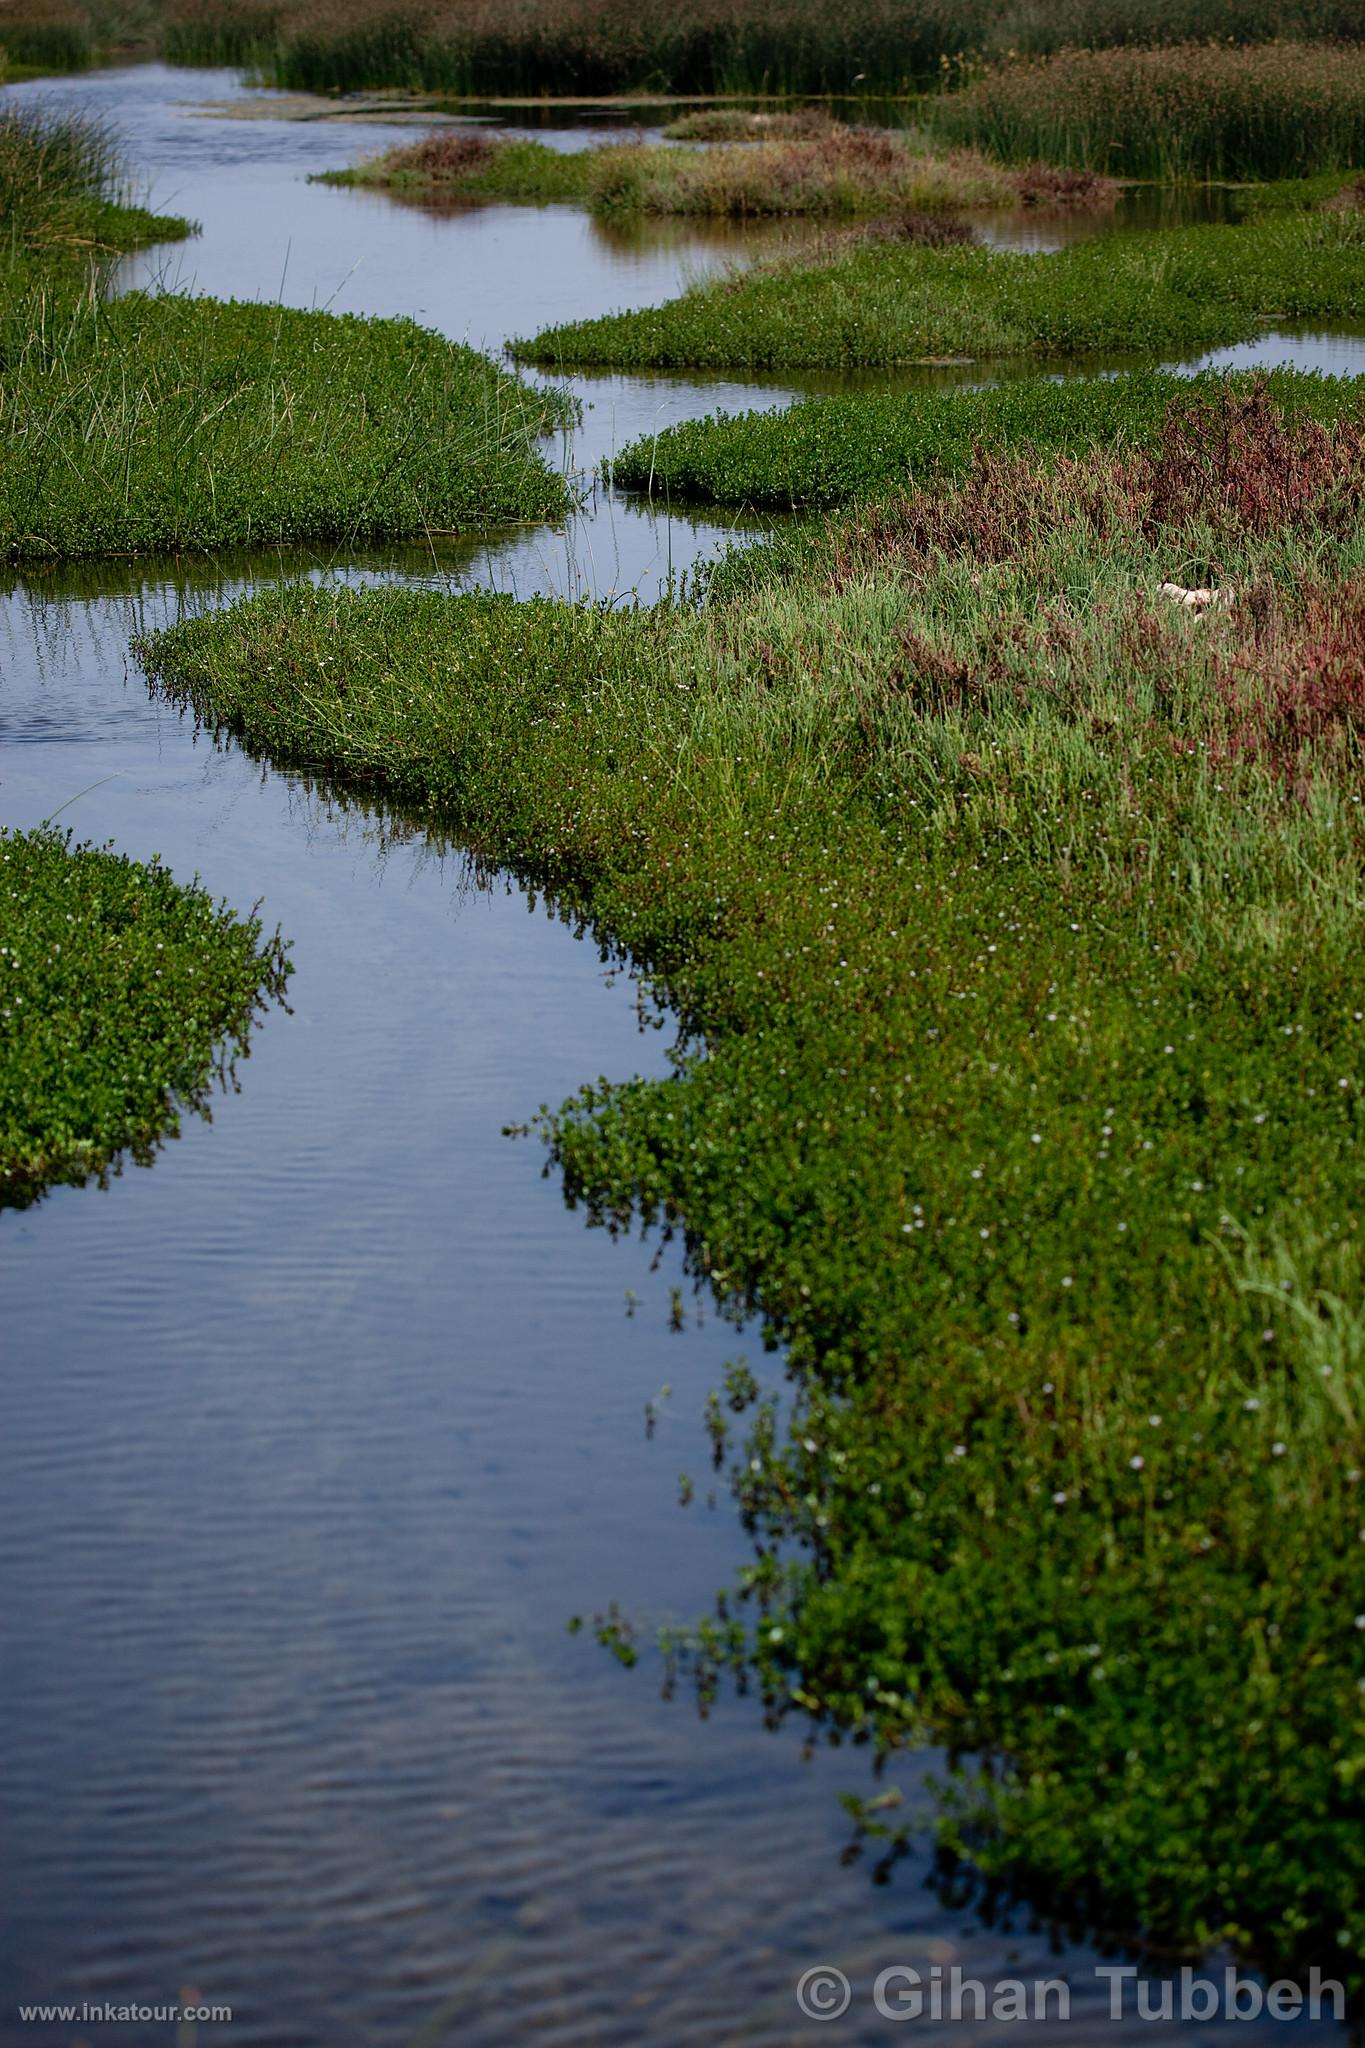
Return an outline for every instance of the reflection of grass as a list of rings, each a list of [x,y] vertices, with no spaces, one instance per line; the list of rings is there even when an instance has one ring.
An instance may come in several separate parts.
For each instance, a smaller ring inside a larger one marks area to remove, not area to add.
[[[967,149],[938,154],[901,136],[827,122],[789,138],[687,150],[625,142],[569,154],[532,141],[441,129],[348,171],[324,174],[324,181],[527,202],[578,201],[602,216],[754,217],[793,215],[837,216],[1036,204],[1094,208],[1112,205],[1117,188],[1091,173],[1057,172],[1038,165],[1012,172]]]
[[[1202,42],[1158,49],[1071,50],[1043,60],[1007,63],[934,105],[933,126],[946,140],[975,145],[1014,161],[1037,156],[1123,175],[1163,177],[1288,178],[1365,162],[1365,45],[1323,46],[1278,42],[1252,49]]]
[[[1353,1743],[1365,1666],[1365,1547],[1358,1542],[1365,1420],[1362,1290],[1360,775],[1365,734],[1365,442],[1359,426],[1286,425],[1261,391],[1201,394],[1146,451],[1059,460],[982,453],[958,484],[884,504],[823,532],[799,578],[722,603],[636,612],[436,593],[288,589],[171,630],[143,653],[174,696],[262,751],[440,806],[480,850],[541,877],[660,980],[694,1039],[670,1078],[595,1085],[549,1125],[570,1192],[602,1223],[683,1222],[697,1274],[788,1349],[796,1415],[716,1402],[711,1419],[760,1557],[699,1651],[754,1670],[773,1708],[894,1742],[935,1738],[1009,1759],[948,1839],[1065,1912],[1182,1947],[1232,1935],[1265,1957],[1365,1977],[1365,1833]],[[1158,594],[1163,580],[1229,586],[1236,603],[1199,617]]]
[[[533,443],[567,414],[559,395],[532,392],[476,353],[404,321],[377,321],[197,299],[130,296],[103,306],[92,300],[39,329],[3,372],[7,458],[0,476],[0,549],[13,560],[30,560],[158,549],[199,549],[309,539],[362,540],[554,516],[567,508],[566,490]]]
[[[1181,394],[1222,385],[1212,376],[1192,381],[1170,373],[1139,371],[1121,377],[1013,380],[984,388],[814,398],[780,411],[753,411],[685,421],[625,447],[612,461],[612,477],[619,486],[681,498],[779,508],[837,503],[890,487],[961,473],[971,465],[975,444],[1071,450],[1097,443],[1140,442],[1156,435],[1169,404]],[[1278,371],[1268,380],[1278,402],[1295,414],[1306,412],[1329,417],[1365,412],[1365,378],[1348,382]]]
[[[254,1013],[283,996],[289,968],[280,938],[264,939],[259,919],[239,920],[196,886],[180,887],[160,865],[135,862],[46,831],[24,834],[0,831],[0,874],[5,900],[0,951],[0,1207],[28,1204],[54,1183],[78,1184],[109,1169],[124,1151],[146,1164],[161,1141],[178,1133],[181,1109],[207,1112],[211,1082],[227,1066],[217,1049],[225,1038],[231,1055],[245,1052]]]
[[[513,348],[524,361],[631,368],[812,368],[910,363],[936,356],[1070,355],[1091,351],[1195,350],[1248,338],[1275,317],[1347,319],[1365,312],[1365,247],[1356,213],[1277,216],[1242,227],[1200,227],[1095,240],[1047,254],[885,246],[860,248],[822,265],[791,264],[701,285],[664,306],[553,327]]]

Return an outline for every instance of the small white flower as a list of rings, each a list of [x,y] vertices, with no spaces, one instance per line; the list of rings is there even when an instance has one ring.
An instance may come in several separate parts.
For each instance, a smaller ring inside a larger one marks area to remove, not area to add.
[[[1135,1454],[1129,1461],[1131,1469],[1136,1470],[1142,1470],[1145,1464],[1145,1458],[1140,1454]]]

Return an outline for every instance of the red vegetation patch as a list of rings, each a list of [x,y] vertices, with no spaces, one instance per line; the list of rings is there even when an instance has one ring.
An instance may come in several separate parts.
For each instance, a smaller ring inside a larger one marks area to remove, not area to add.
[[[414,143],[397,148],[386,155],[384,165],[387,174],[408,174],[433,179],[461,179],[486,169],[496,153],[494,141],[482,132],[450,128],[435,130]]]
[[[1231,719],[1224,750],[1227,758],[1250,757],[1262,760],[1287,783],[1301,788],[1306,750],[1312,751],[1314,769],[1358,769],[1365,730],[1365,576],[1357,575],[1334,589],[1316,589],[1308,594],[1301,613],[1291,621],[1274,611],[1253,625],[1253,642],[1233,653],[1214,652],[1214,681]]]
[[[1119,187],[1115,181],[1091,169],[1067,169],[1035,161],[1013,175],[1013,184],[1021,202],[1024,206],[1099,210],[1109,208],[1116,203]]]
[[[1359,523],[1361,486],[1365,479],[1365,432],[1358,420],[1342,420],[1329,427],[1309,418],[1288,422],[1259,378],[1246,393],[1225,393],[1217,403],[1198,402],[1169,411],[1157,450],[1127,466],[1134,501],[1147,501],[1142,527],[1149,539],[1170,528],[1200,522],[1227,536],[1259,538],[1276,529],[1297,533],[1310,527],[1339,537]]]

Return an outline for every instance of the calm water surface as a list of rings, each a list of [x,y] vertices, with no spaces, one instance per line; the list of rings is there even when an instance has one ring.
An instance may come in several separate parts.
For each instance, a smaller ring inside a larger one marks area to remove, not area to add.
[[[170,2025],[20,2024],[20,2001],[227,2002],[235,2019],[198,2039],[283,2044],[873,2041],[889,2032],[868,1997],[878,1967],[957,1963],[977,1977],[1070,1975],[1074,2042],[1155,2031],[1107,2024],[1092,1952],[946,1911],[912,1858],[886,1890],[839,1859],[848,1834],[835,1795],[869,1786],[854,1752],[800,1760],[794,1737],[766,1735],[751,1703],[722,1703],[707,1724],[660,1696],[656,1666],[623,1673],[568,1621],[615,1601],[650,1624],[699,1614],[746,1554],[727,1502],[707,1508],[701,1400],[745,1337],[709,1319],[669,1328],[677,1260],[584,1230],[530,1143],[501,1132],[594,1076],[666,1071],[666,1034],[640,1030],[632,987],[583,939],[507,881],[475,878],[457,850],[200,739],[128,670],[129,635],[309,561],[283,557],[87,570],[0,590],[0,816],[27,827],[72,799],[63,819],[263,911],[295,940],[293,1015],[273,1014],[210,1125],[193,1121],[153,1167],[0,1219],[6,1422],[0,1454],[0,1753],[4,1760],[0,2042],[170,2042]],[[556,317],[657,300],[736,252],[733,235],[608,238],[577,213],[494,208],[444,216],[306,184],[306,173],[384,145],[390,129],[192,118],[186,106],[236,93],[231,77],[145,68],[40,90],[115,115],[158,203],[202,222],[199,241],[129,262],[124,279],[417,318],[486,348]],[[498,583],[522,591],[645,591],[726,539],[723,523],[659,520],[600,494],[565,533],[537,530],[442,554],[379,552],[345,573]],[[583,465],[657,422],[795,395],[792,386],[609,377],[577,383],[591,409],[568,459]],[[798,1973],[827,1961],[855,1980],[847,2018],[813,2029],[793,2002]],[[1201,2026],[1202,2040],[1280,2037],[1281,2027]],[[896,1772],[914,1811],[928,1758]],[[646,1442],[643,1407],[667,1385],[658,1429]],[[681,1471],[698,1478],[697,1504],[677,1505]],[[919,2038],[963,2032],[921,2020]]]

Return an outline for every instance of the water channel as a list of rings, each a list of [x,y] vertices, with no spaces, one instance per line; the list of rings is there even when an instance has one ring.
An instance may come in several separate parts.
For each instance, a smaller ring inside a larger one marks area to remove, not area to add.
[[[493,583],[522,592],[649,593],[733,530],[620,502],[599,488],[565,530],[526,529],[441,553],[401,548],[342,563],[293,556],[115,565],[11,581],[0,594],[0,817],[24,828],[71,800],[62,820],[262,911],[294,940],[293,1015],[273,1014],[210,1123],[191,1121],[153,1166],[1,1218],[5,1424],[0,1454],[0,1748],[8,1779],[1,1822],[0,2044],[172,2041],[172,2026],[19,2022],[20,2002],[226,2003],[234,2019],[195,2038],[282,2048],[320,2044],[865,2042],[893,2032],[866,1994],[882,1965],[954,1965],[977,1978],[1069,1976],[1074,2042],[1180,2030],[1109,2022],[1093,1951],[945,1908],[913,1856],[885,1888],[840,1858],[850,1832],[836,1796],[869,1788],[863,1752],[800,1756],[798,1733],[767,1734],[752,1702],[722,1700],[704,1723],[684,1698],[664,1700],[651,1658],[627,1674],[568,1621],[616,1602],[648,1623],[695,1618],[746,1557],[726,1496],[708,1508],[702,1401],[728,1359],[759,1346],[696,1307],[673,1329],[674,1255],[588,1231],[512,1125],[595,1076],[664,1071],[667,1033],[641,1030],[631,981],[543,905],[402,824],[214,746],[150,696],[126,657],[129,636],[272,575],[309,571]],[[156,205],[202,223],[198,239],[131,259],[121,280],[415,318],[490,351],[550,320],[656,301],[745,246],[732,232],[610,236],[568,208],[431,211],[306,183],[308,173],[386,146],[390,127],[202,115],[244,91],[232,76],[146,67],[13,91],[111,114]],[[691,413],[790,399],[787,385],[613,377],[575,380],[587,410],[566,458],[585,469],[630,437]],[[842,1967],[859,1991],[845,2018],[816,2029],[796,2009],[795,1979],[822,1962]],[[1365,369],[1359,340],[1290,336],[1259,355]],[[1201,2026],[1202,2040],[1280,2037],[1271,2023]],[[913,1813],[929,1758],[896,1770]],[[963,2027],[920,2019],[916,2038],[955,2039]],[[679,1472],[699,1479],[696,1503],[679,1506]]]

